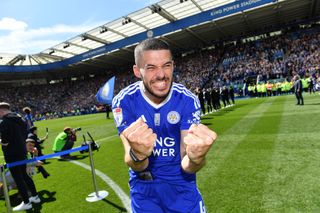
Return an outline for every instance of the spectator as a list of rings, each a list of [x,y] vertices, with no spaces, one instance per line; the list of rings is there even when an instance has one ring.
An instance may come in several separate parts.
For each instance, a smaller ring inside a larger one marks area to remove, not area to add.
[[[29,107],[25,107],[24,106],[23,111],[25,114],[24,118],[27,124],[27,128],[29,129],[34,125],[33,122],[33,118],[31,113],[31,109]]]
[[[35,140],[35,147],[36,147],[38,152],[38,156],[43,156],[42,150],[43,148],[41,144],[43,144],[43,143],[48,137],[48,133],[46,133],[46,135],[41,139],[39,139],[37,134],[38,134],[37,128],[36,126],[32,126],[29,130],[30,134],[29,132],[28,137],[29,139],[33,139],[34,142]],[[45,163],[45,160],[42,161]]]
[[[0,118],[3,120],[0,124],[0,128],[1,142],[2,148],[6,163],[11,163],[27,159],[27,153],[25,141],[27,136],[27,126],[22,117],[18,114],[10,111],[10,104],[2,102],[0,105]],[[21,195],[23,200],[21,204],[13,208],[13,211],[27,210],[32,208],[32,203],[40,203],[41,201],[36,190],[36,188],[33,181],[27,173],[26,166],[25,164],[13,167],[10,167],[9,169],[14,180],[17,186],[18,190]],[[30,191],[32,196],[30,198],[27,191]]]

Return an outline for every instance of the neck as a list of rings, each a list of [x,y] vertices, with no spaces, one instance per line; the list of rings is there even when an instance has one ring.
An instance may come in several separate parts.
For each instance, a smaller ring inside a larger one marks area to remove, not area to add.
[[[146,90],[143,91],[144,93],[153,103],[158,104],[159,104],[164,101],[166,97],[164,98],[155,97],[155,96],[151,94]]]
[[[148,89],[144,84],[143,87],[143,92],[147,98],[155,104],[159,104],[163,102],[167,97],[168,96],[163,97],[159,97],[153,94]]]

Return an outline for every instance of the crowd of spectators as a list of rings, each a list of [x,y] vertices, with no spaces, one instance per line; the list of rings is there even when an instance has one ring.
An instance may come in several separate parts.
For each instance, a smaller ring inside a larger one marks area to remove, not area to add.
[[[180,83],[184,85],[191,90],[195,91],[197,87],[203,88],[210,79],[214,71],[217,67],[220,61],[221,55],[222,50],[218,49],[210,49],[208,50],[202,50],[196,51],[190,54],[183,57],[179,57],[174,59],[176,64],[175,71],[175,80]]]
[[[239,42],[235,44],[225,48],[222,65],[217,73],[219,78],[226,77],[233,82],[244,79],[251,76],[261,76],[260,80],[266,81],[270,79],[285,78],[292,75],[293,72],[298,72],[300,76],[311,75],[319,71],[320,53],[320,31],[319,28],[303,32],[297,32],[285,34],[278,36],[266,36],[260,40],[243,43]]]
[[[174,57],[175,63],[175,72],[174,70],[175,81],[183,84],[193,91],[204,88],[210,88],[222,86],[228,83],[239,84],[249,77],[257,78],[261,81],[266,81],[270,79],[283,78],[291,76],[292,72],[298,72],[301,77],[308,75],[319,76],[320,56],[320,27],[301,31],[283,33],[280,35],[272,35],[268,34],[260,35],[260,39],[253,40],[243,39],[202,49],[197,50]],[[0,94],[0,100],[10,102],[19,111],[26,106],[31,107],[36,118],[41,119],[70,115],[91,113],[99,111],[99,104],[95,99],[95,94],[111,75],[99,76],[73,81],[64,81],[60,83],[43,85],[36,85],[13,88],[3,88]],[[116,72],[116,79],[115,93],[118,93],[124,87],[137,80],[130,69],[124,72]]]

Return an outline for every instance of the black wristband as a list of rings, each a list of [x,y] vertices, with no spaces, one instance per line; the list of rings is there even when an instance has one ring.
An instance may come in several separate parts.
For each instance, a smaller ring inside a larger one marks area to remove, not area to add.
[[[129,151],[129,152],[131,159],[135,162],[141,162],[145,161],[148,157],[148,156],[143,159],[140,160],[135,154],[132,149],[131,147]]]

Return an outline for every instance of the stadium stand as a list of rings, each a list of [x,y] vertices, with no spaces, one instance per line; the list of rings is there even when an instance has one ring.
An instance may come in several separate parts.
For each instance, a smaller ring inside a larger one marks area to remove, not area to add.
[[[291,78],[291,74],[294,70],[302,76],[308,76],[313,75],[319,78],[320,40],[319,26],[305,30],[300,30],[277,36],[270,36],[264,35],[262,39],[251,41],[245,39],[220,47],[220,49],[208,49],[196,51],[180,56],[176,56],[176,64],[175,75],[176,81],[184,84],[194,91],[197,88],[211,87],[220,81],[222,86],[226,79],[235,84],[240,84],[246,78],[251,77],[255,78],[259,75],[262,75],[262,80],[266,81],[270,79],[285,78]],[[80,114],[94,113],[99,111],[99,105],[96,101],[94,96],[98,89],[110,76],[105,75],[81,80],[71,81],[65,81],[61,83],[10,88],[4,88],[0,96],[0,100],[5,100],[16,105],[19,112],[25,106],[33,107],[36,119],[40,119]],[[117,77],[116,92],[136,80],[128,67],[126,72],[122,72]]]
[[[225,85],[235,85],[235,92],[242,96],[243,83],[249,79],[263,81],[274,79],[286,78],[290,80],[293,72],[297,72],[303,77],[313,76],[319,83],[320,35],[319,9],[317,1],[294,1],[281,0],[272,2],[263,8],[246,12],[246,16],[240,14],[226,18],[230,23],[222,19],[193,29],[189,28],[168,36],[161,36],[175,47],[175,80],[185,85],[193,91],[204,88],[221,87]],[[116,34],[111,28],[121,20],[119,19],[105,26],[103,33],[100,27],[42,52],[36,56],[29,56],[38,60],[30,60],[26,67],[36,61],[44,63],[44,57],[51,62],[72,59],[72,53],[68,56],[62,54],[70,45],[81,49],[89,40],[97,46],[82,48],[83,57],[92,54],[92,64],[85,60],[68,67],[55,70],[37,73],[30,71],[31,75],[9,72],[0,72],[1,76],[0,85],[1,89],[0,100],[12,103],[17,108],[13,110],[21,111],[24,106],[31,106],[36,119],[45,119],[64,116],[99,112],[104,107],[95,101],[94,95],[107,79],[113,75],[117,76],[115,93],[129,84],[136,80],[131,71],[133,62],[132,51],[134,44],[128,46],[101,56],[97,52],[105,49],[91,49],[93,48],[102,48],[109,43],[103,41],[109,37],[102,35],[106,32]],[[166,1],[162,1],[140,11],[141,14],[155,7],[163,9],[154,11],[150,17],[154,21],[158,20],[153,27],[162,27],[171,22],[197,15],[196,8],[203,10],[218,7],[224,4],[235,4],[228,0],[217,5],[198,5],[193,1],[181,2],[176,5],[166,5]],[[2,59],[0,62],[12,69],[19,60],[23,64],[28,62],[19,56],[6,60]],[[260,9],[264,19],[273,20],[271,16],[276,12],[278,16],[276,20],[263,27],[259,26]],[[184,7],[178,4],[186,4],[185,6],[190,8],[190,14],[179,17],[179,11]],[[124,25],[133,25],[137,23],[128,21],[118,27],[119,35],[123,35]],[[171,17],[166,10],[177,5],[177,11],[170,10]],[[140,22],[148,26],[147,19],[141,17]],[[247,23],[258,21],[253,27]],[[281,15],[288,16],[287,20],[282,20]],[[90,54],[85,52],[88,48],[93,50]],[[291,13],[292,7],[297,10],[295,14]],[[138,13],[129,14],[134,18]],[[229,24],[228,30],[223,31],[222,27],[226,28]],[[228,36],[221,37],[229,30]],[[247,26],[239,25],[238,20]],[[130,36],[134,36],[134,32],[130,32]],[[118,42],[121,38],[117,38],[114,42]],[[212,27],[216,31],[209,31]],[[100,64],[103,60],[107,64]],[[300,16],[299,20],[294,18]],[[139,29],[140,33],[144,29]],[[306,12],[309,16],[305,16]]]

